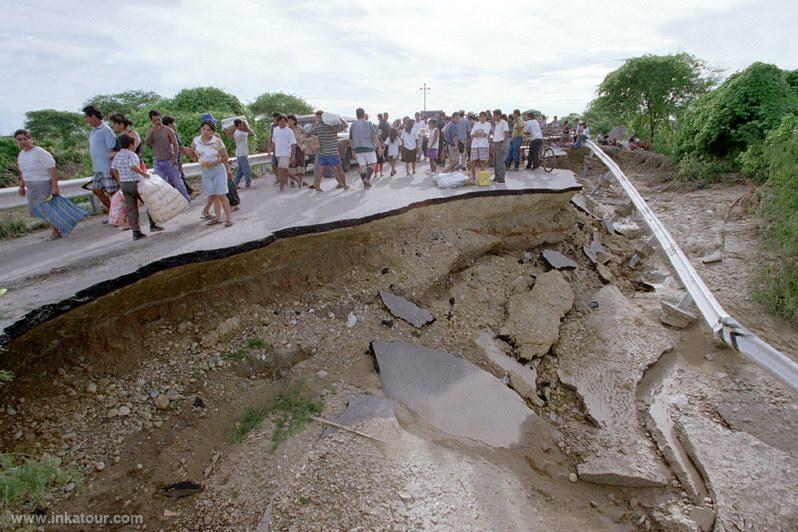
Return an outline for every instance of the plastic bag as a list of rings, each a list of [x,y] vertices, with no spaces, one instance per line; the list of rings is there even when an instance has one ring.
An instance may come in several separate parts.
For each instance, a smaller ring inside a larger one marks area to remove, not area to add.
[[[108,218],[108,223],[120,227],[124,227],[128,226],[128,212],[124,200],[123,194],[121,190],[119,190],[111,197],[111,201]]]
[[[156,174],[152,174],[149,178],[143,178],[139,180],[137,188],[151,218],[157,223],[162,223],[167,221],[174,217],[188,207],[188,201],[183,197],[181,193]]]
[[[469,180],[467,176],[459,172],[454,172],[450,173],[443,173],[433,174],[432,178],[439,188],[457,188],[465,186]]]
[[[483,170],[477,173],[477,186],[488,186],[491,184],[489,171]]]

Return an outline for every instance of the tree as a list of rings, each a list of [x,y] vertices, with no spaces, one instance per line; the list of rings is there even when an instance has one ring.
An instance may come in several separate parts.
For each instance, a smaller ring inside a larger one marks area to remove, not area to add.
[[[199,87],[190,89],[183,89],[173,98],[168,106],[177,111],[191,112],[198,113],[215,112],[221,115],[241,115],[245,114],[245,107],[236,96],[214,87]],[[216,116],[217,119],[222,116]]]
[[[638,130],[646,129],[649,138],[653,138],[657,128],[679,113],[684,108],[715,83],[715,73],[708,70],[704,62],[686,53],[664,56],[646,55],[628,60],[620,67],[606,76],[597,90],[597,97],[592,104],[603,109],[612,109],[627,124]]]
[[[128,116],[139,110],[148,110],[157,107],[164,99],[156,93],[151,91],[132,90],[114,94],[96,95],[84,103],[84,106],[91,105],[101,110],[105,116],[115,113],[121,113]]]
[[[270,93],[268,92],[261,95],[250,104],[249,108],[254,115],[265,115],[269,116],[276,111],[285,114],[309,114],[313,112],[311,105],[303,99],[293,95],[280,92]]]
[[[85,139],[88,128],[82,114],[51,109],[26,112],[25,127],[35,139],[47,139],[60,142],[60,148],[69,148],[74,146],[80,141]]]
[[[762,142],[767,132],[780,124],[783,117],[798,107],[798,98],[787,80],[787,74],[776,66],[757,62],[731,76],[716,89],[700,97],[684,116],[680,123],[675,142],[676,158],[690,154],[700,157],[711,157],[733,159],[746,150]]]
[[[526,118],[529,112],[530,113],[537,117],[541,116],[544,114],[542,112],[536,109],[532,108],[525,110],[522,113],[522,117]]]

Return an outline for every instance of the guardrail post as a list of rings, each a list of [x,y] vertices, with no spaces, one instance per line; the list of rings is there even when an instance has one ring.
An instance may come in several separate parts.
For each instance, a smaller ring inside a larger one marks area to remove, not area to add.
[[[103,206],[97,197],[97,196],[92,193],[90,195],[90,203],[93,214],[98,214],[103,212]]]

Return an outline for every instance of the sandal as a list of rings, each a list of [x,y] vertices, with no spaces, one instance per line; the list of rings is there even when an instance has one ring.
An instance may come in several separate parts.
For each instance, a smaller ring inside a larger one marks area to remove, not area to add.
[[[203,220],[210,220],[214,218],[212,215],[208,214],[203,214],[200,219]]]
[[[208,226],[212,226],[217,224],[221,224],[223,222],[220,220],[218,220],[214,218],[205,224]]]
[[[227,220],[224,224],[225,227],[229,227],[233,225],[235,223],[231,220]]]

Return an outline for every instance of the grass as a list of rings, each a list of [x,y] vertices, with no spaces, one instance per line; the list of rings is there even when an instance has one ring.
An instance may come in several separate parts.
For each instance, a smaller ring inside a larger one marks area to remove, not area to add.
[[[247,434],[261,425],[264,419],[272,415],[276,416],[275,427],[271,440],[271,447],[274,451],[287,439],[301,430],[312,417],[321,414],[323,407],[323,402],[308,396],[302,391],[303,383],[289,384],[279,395],[276,402],[266,402],[262,404],[249,407],[236,419],[233,429],[232,440],[236,443],[243,442]]]
[[[244,360],[252,358],[252,356],[248,349],[243,347],[239,347],[234,350],[223,354],[222,358],[226,360],[230,360],[235,361]]]
[[[269,414],[271,410],[268,405],[261,405],[247,408],[236,420],[234,425],[232,438],[233,442],[238,443],[243,442],[247,434],[252,430],[258,427],[261,423]]]
[[[48,486],[62,484],[77,479],[76,484],[81,480],[74,473],[62,469],[59,460],[53,457],[41,459],[25,455],[10,453],[2,453],[0,457],[0,509],[8,509],[14,507],[19,501],[25,497],[32,499],[35,503],[42,503],[45,491]]]
[[[275,428],[272,438],[272,450],[276,450],[288,437],[300,431],[313,416],[317,416],[323,411],[323,401],[315,400],[302,394],[298,388],[289,388],[281,394],[275,407],[278,417],[275,422]]]
[[[254,357],[250,350],[254,349],[264,351],[269,351],[274,350],[272,346],[268,344],[262,339],[258,337],[250,337],[245,342],[245,346],[240,346],[234,350],[223,354],[222,356],[225,360],[240,361],[253,359]]]
[[[246,347],[253,349],[259,349],[264,350],[270,347],[262,338],[258,337],[251,337],[246,340]]]

